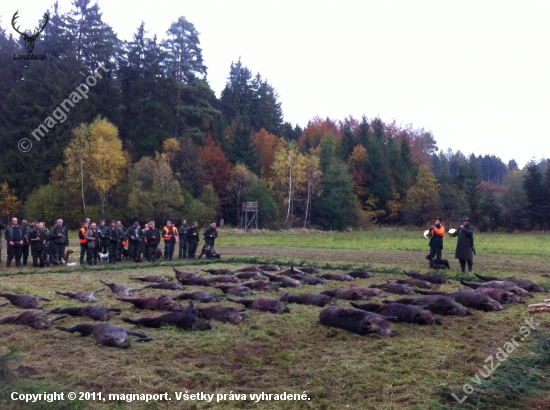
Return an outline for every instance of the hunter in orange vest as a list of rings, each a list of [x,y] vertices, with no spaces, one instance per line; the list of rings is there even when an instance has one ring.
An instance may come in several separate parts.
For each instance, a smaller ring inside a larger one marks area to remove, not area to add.
[[[443,238],[445,234],[445,229],[441,222],[442,222],[441,217],[436,217],[434,223],[430,229],[432,233],[429,244],[430,248],[429,260],[433,260],[435,256],[437,260],[441,260],[441,254],[443,247]]]
[[[86,235],[88,229],[89,223],[87,220],[86,222],[84,222],[78,233],[79,237],[80,246],[81,250],[80,255],[80,265],[84,265],[84,255],[88,256],[88,249]]]
[[[163,229],[163,237],[165,245],[164,260],[167,261],[172,261],[173,254],[178,237],[177,228],[173,226],[170,220],[168,220],[165,227]]]

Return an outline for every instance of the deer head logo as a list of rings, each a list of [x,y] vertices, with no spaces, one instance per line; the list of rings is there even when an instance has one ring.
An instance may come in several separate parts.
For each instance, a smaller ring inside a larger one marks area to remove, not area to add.
[[[45,28],[49,21],[49,17],[45,12],[43,16],[45,21],[40,29],[35,30],[33,34],[29,36],[26,32],[19,31],[19,27],[15,27],[16,20],[19,16],[17,10],[12,19],[12,26],[16,32],[20,34],[25,42],[25,46],[27,53],[31,54],[34,48],[34,44],[36,40],[41,33]]]

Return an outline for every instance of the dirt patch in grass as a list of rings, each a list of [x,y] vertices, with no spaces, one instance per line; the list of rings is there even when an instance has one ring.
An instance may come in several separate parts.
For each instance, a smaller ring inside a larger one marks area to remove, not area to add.
[[[322,266],[322,263],[350,263],[357,266],[366,265],[381,267],[396,266],[406,270],[416,270],[427,271],[427,262],[425,258],[429,251],[373,250],[369,249],[361,250],[339,249],[307,248],[263,246],[225,246],[219,248],[219,252],[225,257],[238,256],[248,256],[268,259],[277,257],[289,260],[299,261],[316,262]],[[550,265],[546,258],[535,256],[526,256],[495,254],[482,254],[474,256],[474,270],[482,272],[492,271],[539,275],[550,274]],[[443,258],[447,258],[451,265],[452,271],[459,271],[458,260],[453,259],[455,254],[443,251]]]

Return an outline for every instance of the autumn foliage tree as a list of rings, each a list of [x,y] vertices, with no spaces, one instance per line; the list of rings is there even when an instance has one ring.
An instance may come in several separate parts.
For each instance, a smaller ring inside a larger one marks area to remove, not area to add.
[[[320,168],[320,161],[318,155],[311,154],[304,158],[304,169],[305,173],[304,194],[305,206],[304,227],[305,228],[311,213],[311,208],[313,199],[320,196],[322,192],[322,172]]]
[[[162,222],[169,218],[174,218],[179,215],[179,211],[183,205],[184,201],[178,181],[175,179],[174,174],[165,155],[160,154],[154,159],[148,157],[144,157],[133,166],[130,172],[129,178],[132,189],[128,198],[128,210],[130,215],[143,221],[152,219],[158,222]]]
[[[181,137],[177,139],[171,138],[164,141],[163,146],[163,153],[166,154],[166,158],[175,176],[181,183],[182,187],[191,191],[193,195],[198,196],[202,193],[203,187],[207,184],[204,169],[199,151],[197,147],[190,138]]]
[[[306,180],[305,167],[303,156],[300,152],[296,143],[291,142],[288,146],[277,151],[274,162],[272,166],[273,177],[270,181],[270,187],[277,197],[281,198],[283,203],[286,208],[286,216],[285,223],[293,224],[291,217],[293,208],[295,204],[299,199],[298,193],[303,192],[303,186]]]
[[[0,184],[0,215],[5,216],[9,220],[10,215],[14,215],[18,208],[18,203],[19,201],[17,197],[9,187],[6,181],[5,181]]]
[[[359,199],[365,200],[368,194],[368,190],[366,187],[366,181],[367,177],[365,173],[365,165],[367,158],[367,153],[366,149],[363,145],[359,144],[354,147],[352,152],[348,159],[348,163],[351,169],[351,173],[354,183],[354,190]]]
[[[416,182],[407,192],[406,206],[409,208],[411,222],[419,225],[423,225],[432,220],[441,208],[441,202],[439,196],[439,184],[437,183],[434,175],[427,166],[421,165],[418,172]]]
[[[258,183],[258,177],[243,164],[238,164],[233,168],[228,188],[228,193],[231,201],[236,208],[237,216],[237,222],[240,226],[241,222],[241,212],[242,204],[250,193],[255,185]]]
[[[109,121],[98,116],[91,124],[83,123],[73,130],[74,137],[64,151],[65,159],[65,171],[66,181],[73,191],[80,191],[83,209],[86,217],[86,202],[87,192],[91,190],[99,199],[103,217],[105,216],[105,206],[109,190],[119,181],[128,163],[128,156],[122,149],[122,141],[118,138],[118,128]]]
[[[210,134],[205,139],[204,143],[199,149],[199,151],[205,173],[205,178],[212,186],[219,198],[223,200],[226,197],[228,184],[230,179],[233,167],[228,158],[221,148],[212,138]]]
[[[101,208],[103,218],[105,218],[105,206],[109,190],[121,179],[123,169],[127,168],[128,160],[128,156],[122,149],[122,142],[119,137],[117,127],[109,121],[97,118],[90,126],[90,136],[92,148],[91,153],[91,157],[93,165],[93,171],[90,177],[92,187],[99,193]]]
[[[303,131],[298,140],[298,145],[303,152],[307,152],[311,148],[317,147],[324,138],[330,133],[334,135],[338,141],[341,139],[342,132],[341,128],[335,122],[328,118],[324,119],[324,120],[316,116],[313,120],[309,121],[308,125]]]
[[[269,179],[271,175],[272,168],[271,168],[275,158],[275,153],[279,148],[283,146],[285,142],[281,139],[262,128],[261,130],[253,134],[252,139],[253,146],[259,158],[260,171],[262,176],[266,179]]]

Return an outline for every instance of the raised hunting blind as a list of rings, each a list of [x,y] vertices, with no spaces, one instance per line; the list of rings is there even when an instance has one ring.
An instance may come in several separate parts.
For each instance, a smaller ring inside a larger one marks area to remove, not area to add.
[[[244,229],[258,229],[258,202],[253,202],[247,201],[242,204],[242,211],[243,215],[242,220]]]

